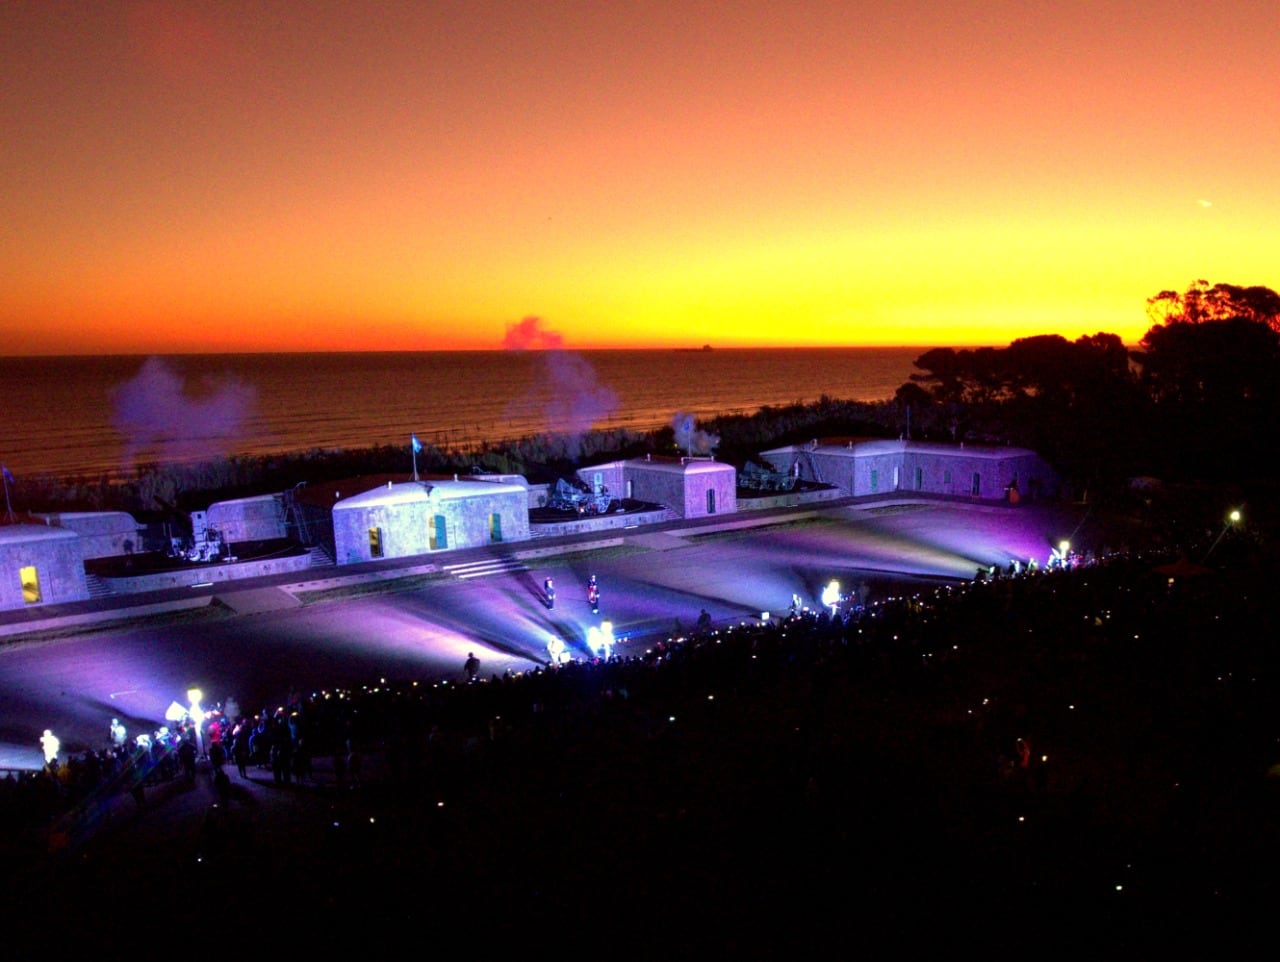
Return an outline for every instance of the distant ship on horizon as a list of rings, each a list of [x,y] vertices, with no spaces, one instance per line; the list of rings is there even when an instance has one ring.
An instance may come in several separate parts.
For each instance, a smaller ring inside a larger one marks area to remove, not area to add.
[[[705,344],[700,348],[675,348],[677,352],[706,352],[714,350],[710,344]]]

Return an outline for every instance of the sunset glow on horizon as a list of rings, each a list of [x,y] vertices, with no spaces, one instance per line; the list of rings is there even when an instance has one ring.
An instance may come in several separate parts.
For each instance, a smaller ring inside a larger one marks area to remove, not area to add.
[[[1135,343],[1149,327],[1146,298],[1196,281],[1280,287],[1276,224],[1280,222],[1280,123],[1275,116],[1280,19],[1266,2],[977,2],[645,3],[540,2],[233,3],[12,3],[0,8],[0,190],[6,217],[0,240],[0,355],[499,348],[513,323],[538,316],[573,348],[1000,345],[1032,335],[1113,333]]]

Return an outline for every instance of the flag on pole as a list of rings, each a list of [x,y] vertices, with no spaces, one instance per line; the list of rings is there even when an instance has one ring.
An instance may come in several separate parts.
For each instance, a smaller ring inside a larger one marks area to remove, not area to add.
[[[413,480],[418,481],[418,473],[416,461],[416,455],[422,451],[423,446],[415,433],[411,433],[411,448],[413,464]]]
[[[10,497],[10,484],[17,484],[13,475],[6,466],[0,465],[0,470],[3,474],[3,484],[7,518],[12,524],[14,517]]]

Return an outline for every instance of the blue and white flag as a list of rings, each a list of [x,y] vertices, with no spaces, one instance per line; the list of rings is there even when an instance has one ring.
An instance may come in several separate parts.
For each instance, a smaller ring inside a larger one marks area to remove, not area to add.
[[[12,484],[16,484],[16,481],[13,475],[6,466],[0,466],[0,470],[2,470],[5,482]]]
[[[422,444],[415,434],[411,434],[411,449],[414,454],[421,452],[423,447]]]

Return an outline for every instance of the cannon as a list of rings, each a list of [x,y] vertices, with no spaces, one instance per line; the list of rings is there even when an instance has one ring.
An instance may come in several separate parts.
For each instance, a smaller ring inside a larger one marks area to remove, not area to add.
[[[592,487],[576,476],[560,477],[551,490],[548,501],[549,507],[559,510],[572,511],[581,515],[591,515],[608,513],[617,501],[609,493],[607,486],[599,482]]]
[[[791,491],[795,486],[797,480],[791,473],[775,471],[763,467],[748,460],[739,476],[738,483],[739,487],[750,490],[771,491]]]

